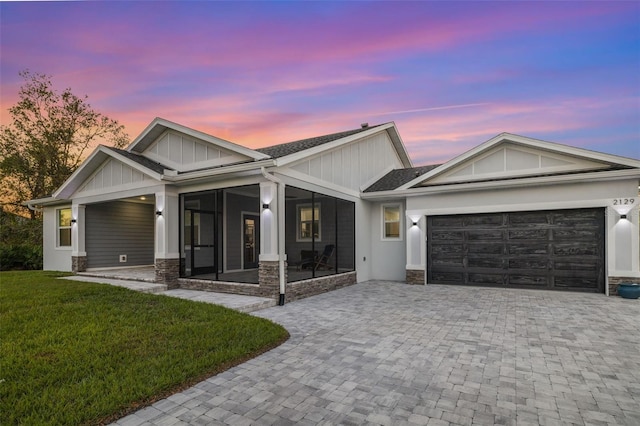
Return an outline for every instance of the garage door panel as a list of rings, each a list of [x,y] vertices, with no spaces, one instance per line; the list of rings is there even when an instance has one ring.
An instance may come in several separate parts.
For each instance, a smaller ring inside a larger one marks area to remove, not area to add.
[[[470,242],[467,246],[467,253],[472,254],[479,253],[491,255],[503,255],[505,251],[504,245],[501,242],[497,243],[472,243]],[[458,245],[461,252],[464,249],[462,245]]]
[[[468,273],[468,280],[469,284],[482,285],[505,285],[505,274],[477,273]]]
[[[598,256],[599,252],[599,248],[597,244],[584,242],[579,242],[575,243],[558,243],[554,245],[553,253],[557,256]]]
[[[586,209],[447,216],[427,218],[427,281],[433,283],[487,285],[521,288],[563,289],[602,292],[604,288],[604,209]]]
[[[508,250],[508,254],[513,255],[548,255],[550,252],[550,247],[546,244],[538,244],[516,243],[511,243],[507,245]]]
[[[548,285],[548,277],[545,275],[535,275],[528,273],[524,274],[509,274],[509,282],[510,286],[526,287],[529,288],[533,287],[546,288]]]
[[[490,226],[493,228],[504,225],[504,219],[502,214],[480,214],[482,215],[466,216],[463,221],[463,226],[467,228],[479,227],[484,228]]]
[[[546,229],[510,229],[508,232],[508,236],[509,240],[525,240],[529,241],[534,240],[541,240],[545,241],[549,239],[549,231]]]
[[[443,257],[443,256],[439,257],[433,261],[433,265],[437,267],[439,266],[442,267],[451,266],[460,267],[464,266],[464,257],[461,255],[456,257],[454,256]]]
[[[438,231],[434,231],[431,237],[433,240],[450,242],[455,241],[464,241],[464,231],[458,231],[440,230]]]
[[[549,214],[542,212],[526,212],[522,213],[512,214],[508,216],[508,223],[511,225],[516,225],[519,227],[535,227],[539,225],[544,225],[548,224],[549,220]]]
[[[503,269],[505,266],[505,259],[498,257],[494,256],[486,257],[474,257],[469,254],[467,265],[470,268],[496,268]]]
[[[541,270],[545,270],[549,269],[549,261],[545,258],[538,259],[534,258],[517,258],[513,259],[508,259],[508,268],[511,270],[516,269],[531,270],[529,269]]]
[[[434,282],[441,284],[459,284],[465,281],[464,273],[460,272],[454,272],[441,271],[437,272],[434,272],[433,277]]]

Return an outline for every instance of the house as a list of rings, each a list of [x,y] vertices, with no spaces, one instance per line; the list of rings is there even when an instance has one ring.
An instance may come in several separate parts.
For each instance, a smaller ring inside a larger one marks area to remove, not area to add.
[[[359,282],[374,279],[404,281],[414,284],[445,284],[569,290],[614,294],[617,283],[627,279],[639,280],[638,186],[640,178],[640,161],[503,133],[444,164],[414,167],[394,123],[388,123],[257,149],[250,149],[157,117],[125,150],[99,146],[50,198],[29,201],[30,206],[44,211],[44,269],[75,271],[154,265],[156,281],[169,286],[272,297],[282,303]]]

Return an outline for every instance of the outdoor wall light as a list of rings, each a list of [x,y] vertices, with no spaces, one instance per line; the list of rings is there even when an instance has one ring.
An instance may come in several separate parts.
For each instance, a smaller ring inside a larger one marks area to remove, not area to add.
[[[627,214],[621,214],[620,217],[620,219],[627,219]]]
[[[263,203],[262,206],[263,209],[270,209],[270,204],[266,203]]]
[[[417,222],[413,222],[412,225],[413,226],[418,226],[418,223]]]
[[[77,220],[75,219],[71,219],[71,223],[73,224],[77,223]]]
[[[154,213],[158,216],[162,216],[162,211],[158,210]]]

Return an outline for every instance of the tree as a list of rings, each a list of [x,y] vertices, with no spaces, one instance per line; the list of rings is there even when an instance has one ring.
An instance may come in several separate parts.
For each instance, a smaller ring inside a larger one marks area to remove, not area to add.
[[[19,101],[8,110],[13,122],[7,126],[0,126],[0,199],[15,212],[26,212],[26,208],[20,204],[27,200],[46,197],[52,194],[74,171],[84,159],[91,147],[100,141],[119,147],[125,146],[129,140],[122,124],[93,110],[87,101],[87,96],[79,97],[73,94],[69,87],[59,94],[54,88],[48,75],[34,73],[27,70],[20,72],[25,81],[19,91]],[[28,210],[32,219],[36,217],[36,212]]]

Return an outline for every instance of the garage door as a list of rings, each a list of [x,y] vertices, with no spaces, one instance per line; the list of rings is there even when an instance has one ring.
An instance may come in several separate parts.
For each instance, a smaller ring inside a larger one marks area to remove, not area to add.
[[[604,209],[563,210],[439,216],[428,216],[427,221],[427,254],[428,262],[427,277],[428,283],[549,289],[604,292]]]

